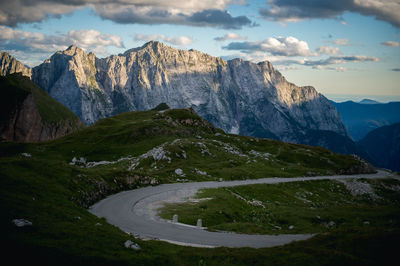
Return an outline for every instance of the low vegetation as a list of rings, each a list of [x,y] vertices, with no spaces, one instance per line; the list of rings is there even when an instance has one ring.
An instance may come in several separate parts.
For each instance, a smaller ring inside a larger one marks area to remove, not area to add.
[[[195,225],[198,218],[202,219],[204,226],[211,230],[233,231],[238,233],[259,234],[304,233],[325,233],[336,229],[347,230],[361,230],[367,228],[385,228],[390,231],[400,228],[400,181],[393,179],[385,179],[363,180],[356,180],[337,181],[331,180],[293,182],[270,185],[266,184],[251,185],[227,188],[204,189],[195,197],[203,200],[196,202],[168,204],[161,211],[161,218],[172,219],[173,214],[178,214],[180,222]]]
[[[80,120],[73,112],[63,105],[49,96],[45,91],[33,83],[30,79],[19,74],[11,74],[13,75],[0,76],[0,87],[2,95],[0,110],[1,115],[10,115],[17,107],[21,106],[27,96],[32,93],[40,115],[44,122],[48,124],[58,124],[60,125],[68,122],[72,125],[81,124]],[[1,117],[2,122],[9,117]]]
[[[109,195],[123,190],[162,183],[213,180],[223,180],[280,176],[287,177],[351,172],[363,165],[357,158],[332,153],[325,149],[226,134],[202,119],[189,109],[125,113],[99,121],[94,125],[57,140],[43,143],[0,143],[0,197],[2,237],[6,244],[4,252],[14,263],[38,261],[50,264],[105,264],[117,265],[122,264],[147,265],[160,264],[183,265],[223,265],[258,264],[265,265],[266,261],[272,264],[288,264],[294,261],[298,264],[360,264],[382,262],[383,255],[393,250],[399,238],[399,232],[390,227],[339,227],[307,241],[270,249],[230,249],[226,248],[204,249],[177,246],[157,241],[141,241],[89,213],[86,209],[93,203]],[[31,222],[32,226],[16,227],[13,223],[13,219],[25,219]],[[124,244],[127,239],[140,245],[140,250],[126,249]],[[230,196],[232,192],[221,190],[221,195]],[[247,195],[239,188],[235,188],[239,194]],[[295,231],[302,226],[295,224]],[[368,216],[372,226],[374,220]]]

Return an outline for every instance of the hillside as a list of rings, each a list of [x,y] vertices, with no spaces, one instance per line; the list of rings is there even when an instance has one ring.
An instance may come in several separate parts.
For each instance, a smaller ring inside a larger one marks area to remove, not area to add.
[[[32,82],[30,79],[19,74],[13,74],[6,76],[0,76],[0,104],[1,108],[0,127],[1,138],[11,141],[33,142],[40,141],[45,141],[61,137],[83,127],[83,125],[79,118],[68,109],[60,103],[51,98],[48,94]]]
[[[369,166],[355,157],[336,154],[322,148],[284,143],[277,141],[226,134],[198,116],[192,109],[167,109],[161,105],[158,110],[126,113],[100,120],[92,126],[78,131],[59,139],[44,143],[0,143],[0,171],[1,175],[0,202],[2,209],[1,229],[9,250],[24,250],[24,256],[15,259],[31,261],[41,260],[54,264],[118,264],[122,263],[139,264],[153,264],[163,259],[163,264],[191,264],[200,260],[199,253],[210,263],[221,261],[227,263],[233,258],[242,263],[252,254],[257,254],[259,260],[267,254],[280,254],[280,249],[251,250],[247,249],[226,249],[206,250],[187,247],[178,247],[170,244],[136,239],[87,212],[87,207],[110,194],[139,187],[174,182],[227,180],[281,176],[285,177],[341,173],[357,173],[374,171]],[[123,244],[128,239],[140,244],[142,250],[138,252],[126,249]],[[19,228],[12,223],[13,219],[25,219],[33,224]],[[323,241],[310,242],[310,246],[320,246]],[[287,250],[298,248],[297,243]],[[182,257],[175,254],[187,254]]]
[[[375,129],[370,132],[362,139],[358,143],[367,153],[371,160],[370,160],[375,166],[380,167],[387,168],[396,171],[400,171],[400,123],[396,123],[396,124],[385,126]]]
[[[331,131],[310,131],[305,137],[304,143],[314,146],[319,146],[324,147],[335,152],[343,154],[355,154],[368,161],[370,161],[370,157],[368,155],[364,150],[364,149],[351,139],[343,136]]]
[[[338,103],[332,102],[339,112],[343,122],[354,139],[356,141],[360,140],[373,130],[380,127],[400,122],[400,102],[379,103],[375,102],[372,105],[370,101],[366,104],[362,102],[358,103],[351,101],[346,101],[348,102]]]

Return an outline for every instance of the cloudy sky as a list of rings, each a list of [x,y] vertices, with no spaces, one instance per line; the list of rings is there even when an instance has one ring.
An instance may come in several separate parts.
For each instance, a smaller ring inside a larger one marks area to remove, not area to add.
[[[292,82],[298,85],[312,85],[320,92],[335,100],[351,99],[356,100],[366,97],[384,101],[400,100],[400,0],[200,0],[47,0],[0,0],[0,50],[7,51],[29,66],[36,66],[56,51],[66,49],[69,45],[74,44],[101,57],[121,53],[128,49],[140,46],[151,40],[158,40],[176,48],[185,49],[196,49],[228,60],[237,57],[256,62],[268,60]]]

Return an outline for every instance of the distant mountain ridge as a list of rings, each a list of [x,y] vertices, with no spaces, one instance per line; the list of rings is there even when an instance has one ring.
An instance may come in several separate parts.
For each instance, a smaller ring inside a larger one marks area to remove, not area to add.
[[[99,59],[92,53],[88,54],[78,47],[70,46],[67,50],[57,52],[43,63],[32,69],[31,79],[38,85],[44,89],[54,98],[69,108],[87,124],[93,123],[99,119],[123,112],[135,110],[149,110],[164,102],[172,108],[192,107],[197,113],[218,127],[228,132],[244,135],[272,138],[290,142],[309,144],[307,135],[312,131],[313,139],[323,137],[326,131],[333,132],[332,137],[341,136],[346,138],[350,136],[342,122],[336,109],[325,97],[310,86],[300,87],[288,82],[269,62],[254,63],[237,59],[227,61],[195,50],[178,50],[158,42],[149,42],[141,47],[128,50],[124,53]]]
[[[358,145],[364,148],[368,155],[371,159],[369,160],[376,166],[386,168],[397,171],[400,171],[400,123],[396,123],[396,124],[385,126],[375,129],[367,134],[363,139],[358,142]]]
[[[361,104],[382,104],[379,102],[374,100],[368,99],[364,99],[359,102]]]
[[[358,103],[351,101],[337,103],[336,102],[332,102],[339,112],[341,116],[343,122],[346,126],[351,135],[356,141],[360,140],[373,130],[380,127],[400,122],[400,102],[378,103],[371,104]]]

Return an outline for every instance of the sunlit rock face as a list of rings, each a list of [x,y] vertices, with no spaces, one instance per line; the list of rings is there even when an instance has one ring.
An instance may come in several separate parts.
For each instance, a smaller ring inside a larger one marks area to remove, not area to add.
[[[237,59],[228,61],[193,50],[178,50],[158,42],[150,42],[141,47],[129,50],[122,54],[110,56],[106,58],[96,58],[93,53],[88,54],[81,49],[74,46],[56,53],[42,64],[32,69],[32,80],[47,91],[53,97],[68,107],[87,124],[93,123],[99,119],[119,113],[134,110],[149,110],[164,102],[172,108],[192,107],[197,113],[218,127],[232,133],[260,137],[269,137],[300,144],[309,130],[328,130],[344,136],[349,136],[337,111],[326,98],[311,87],[299,87],[289,82],[268,62],[254,63]]]
[[[8,53],[6,52],[0,52],[0,75],[3,76],[15,73],[20,73],[24,76],[30,77],[31,75],[31,69],[20,62]]]

